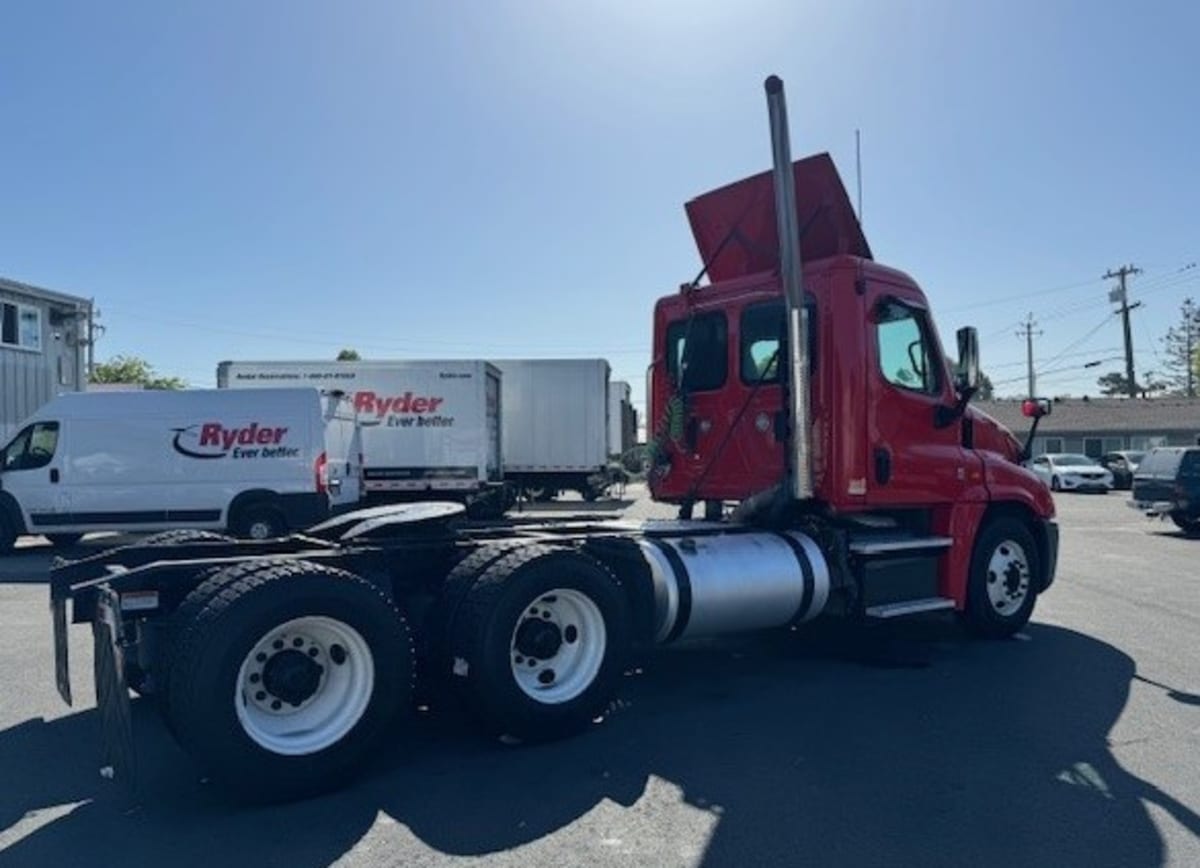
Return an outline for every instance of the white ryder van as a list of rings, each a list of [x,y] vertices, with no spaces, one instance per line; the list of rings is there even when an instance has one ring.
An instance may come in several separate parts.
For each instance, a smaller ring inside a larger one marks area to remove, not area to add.
[[[243,537],[266,538],[318,522],[336,510],[357,504],[360,494],[360,433],[351,404],[339,394],[323,394],[314,387],[247,391],[215,390],[67,393],[50,401],[33,415],[0,453],[0,551],[9,550],[19,534],[42,534],[59,544],[69,544],[86,532],[105,530],[142,532],[176,528],[227,529]]]

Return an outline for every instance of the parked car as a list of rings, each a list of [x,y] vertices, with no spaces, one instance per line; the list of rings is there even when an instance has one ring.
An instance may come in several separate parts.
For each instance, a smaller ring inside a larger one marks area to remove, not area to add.
[[[1131,489],[1135,471],[1145,455],[1145,451],[1125,450],[1121,450],[1108,453],[1101,457],[1099,463],[1113,474],[1113,487],[1119,489]]]
[[[1031,459],[1029,465],[1033,472],[1045,481],[1053,491],[1093,491],[1106,493],[1113,488],[1113,474],[1087,455],[1067,453],[1048,453]]]
[[[1132,495],[1129,505],[1153,517],[1168,517],[1182,530],[1190,536],[1200,536],[1200,447],[1161,447],[1153,450],[1143,459],[1134,476]]]

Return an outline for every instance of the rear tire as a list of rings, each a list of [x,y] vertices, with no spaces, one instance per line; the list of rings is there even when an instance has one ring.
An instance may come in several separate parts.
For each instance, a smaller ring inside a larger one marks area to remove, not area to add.
[[[470,589],[452,625],[449,644],[454,683],[465,704],[489,732],[535,743],[572,735],[588,726],[609,707],[631,644],[629,605],[615,576],[597,562],[581,553],[529,544],[493,562]]]
[[[196,529],[174,529],[153,534],[143,538],[137,543],[141,545],[181,545],[206,542],[232,542],[234,537],[216,532]]]
[[[287,525],[281,512],[271,504],[252,504],[238,510],[236,517],[230,528],[240,538],[255,540],[266,540],[284,536],[287,531]]]
[[[258,802],[300,798],[335,788],[347,780],[373,755],[411,700],[413,676],[412,638],[404,617],[374,585],[351,573],[302,560],[242,563],[219,571],[191,592],[176,614],[182,617],[167,660],[169,684],[167,714],[177,739],[211,776],[241,798]]]
[[[1000,517],[990,521],[983,529],[976,542],[970,566],[965,622],[972,633],[985,638],[1007,638],[1023,628],[1031,616],[1035,604],[1041,577],[1036,543],[1027,525],[1016,518]]]

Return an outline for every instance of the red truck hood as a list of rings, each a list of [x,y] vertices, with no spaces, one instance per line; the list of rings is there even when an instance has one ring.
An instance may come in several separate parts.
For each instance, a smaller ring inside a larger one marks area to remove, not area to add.
[[[686,203],[685,208],[701,260],[708,264],[709,279],[714,282],[778,269],[779,251],[772,173],[764,172],[703,194]],[[845,254],[871,259],[871,252],[836,168],[829,154],[822,153],[796,161],[793,165],[799,226],[801,230],[801,258],[807,262]]]
[[[1022,445],[1011,431],[994,418],[974,405],[968,405],[967,414],[973,422],[974,447],[979,450],[985,450],[997,453],[1014,463],[1019,464]]]

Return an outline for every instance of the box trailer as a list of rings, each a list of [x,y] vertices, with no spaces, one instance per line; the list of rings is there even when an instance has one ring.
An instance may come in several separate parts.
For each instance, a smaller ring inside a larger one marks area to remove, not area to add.
[[[484,361],[226,361],[218,364],[217,386],[231,389],[268,388],[283,385],[306,385],[343,391],[350,397],[363,427],[364,491],[369,501],[452,499],[466,503],[479,518],[502,513],[509,504],[502,478],[501,453],[501,392],[499,371]]]
[[[354,414],[344,399],[309,389],[270,389],[256,396],[212,390],[69,393],[56,397],[39,409],[0,451],[0,553],[11,547],[18,534],[42,534],[57,544],[71,544],[84,533],[96,531],[146,532],[178,528],[231,531],[240,536],[264,540],[327,518],[333,509],[357,507],[360,498],[359,433]]]
[[[536,499],[565,490],[577,490],[586,500],[594,500],[607,486],[609,365],[605,359],[530,359],[491,361],[502,372],[504,468],[505,479]]]

